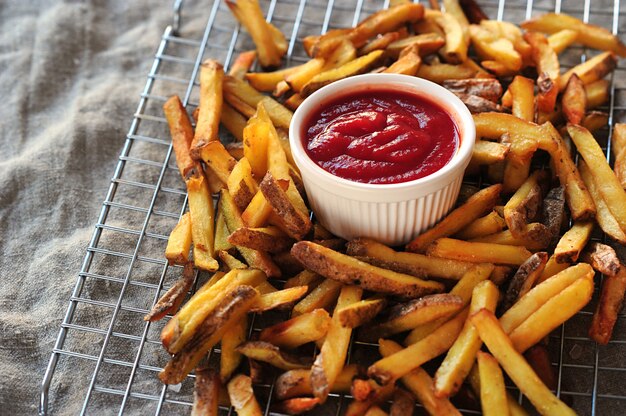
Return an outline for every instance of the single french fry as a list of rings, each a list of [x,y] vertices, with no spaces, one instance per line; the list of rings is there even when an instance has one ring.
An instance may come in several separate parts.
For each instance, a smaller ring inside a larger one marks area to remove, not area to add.
[[[408,35],[408,31],[405,29],[392,32],[388,32],[380,35],[372,39],[357,51],[359,55],[365,55],[375,50],[382,50],[386,49],[389,44]]]
[[[552,235],[549,229],[544,225],[540,223],[531,223],[523,226],[518,237],[514,236],[510,230],[503,231],[482,237],[471,239],[470,242],[488,243],[512,246],[517,246],[524,247],[529,250],[543,250],[548,247],[552,239]]]
[[[259,91],[268,92],[273,92],[277,84],[282,81],[291,74],[299,70],[299,66],[295,66],[270,72],[245,73],[245,78],[250,84],[252,86]]]
[[[318,398],[321,402],[325,401],[332,388],[334,383],[344,366],[350,340],[352,329],[348,328],[342,326],[336,313],[339,310],[351,304],[359,301],[362,295],[363,290],[354,286],[346,286],[342,287],[327,335],[318,355],[311,369],[310,381],[314,396]]]
[[[415,44],[407,46],[400,54],[400,58],[382,72],[389,73],[394,73],[415,76],[422,62],[419,52],[419,47]]]
[[[242,159],[244,157],[243,150],[243,143],[241,142],[231,142],[224,145],[229,153],[230,153],[232,157],[238,160]],[[242,126],[242,131],[241,133],[243,138],[243,127],[245,127],[245,122]]]
[[[342,283],[330,279],[326,279],[321,283],[310,293],[294,306],[292,315],[295,316],[311,312],[318,309],[328,308],[336,301],[342,286]]]
[[[566,232],[560,240],[554,251],[554,255],[556,263],[574,263],[589,240],[593,227],[593,222],[575,222],[571,229]]]
[[[610,95],[610,81],[604,79],[600,79],[596,81],[588,84],[584,86],[585,90],[586,100],[587,106],[587,110],[595,108],[605,104],[608,100]]]
[[[437,371],[434,378],[434,392],[437,397],[450,397],[456,394],[456,393],[469,373],[475,360],[476,353],[480,350],[482,343],[474,327],[468,319],[465,323],[458,337],[448,351],[446,356]],[[497,305],[499,297],[499,293],[498,289],[492,282],[487,280],[477,284],[472,292],[472,296],[469,315],[473,314],[484,308],[494,312]]]
[[[237,162],[228,152],[222,143],[217,140],[213,140],[213,141],[206,143],[202,148],[201,156],[207,165],[216,175],[223,184],[227,183],[230,174]]]
[[[538,181],[544,176],[542,171],[537,171],[528,178],[509,200],[504,207],[504,219],[512,235],[523,238],[526,225],[537,216],[542,201],[541,188]]]
[[[507,226],[505,220],[496,211],[492,211],[484,216],[477,219],[455,234],[454,237],[459,239],[468,240],[496,233],[503,230]]]
[[[310,367],[311,363],[308,358],[303,358],[288,354],[282,351],[276,346],[267,342],[261,341],[249,341],[242,344],[237,347],[238,352],[253,360],[267,363],[277,368],[284,370],[288,370],[301,369]]]
[[[467,58],[468,44],[468,36],[465,35],[468,24],[464,27],[460,20],[453,14],[447,12],[445,13],[439,13],[435,15],[434,20],[442,29],[445,34],[445,44],[442,49],[441,53],[446,61],[452,64],[459,64],[465,62]]]
[[[475,145],[473,151],[472,158],[470,163],[474,165],[490,165],[504,160],[509,152],[510,148],[509,144],[500,143],[483,140],[478,140]]]
[[[372,381],[368,382],[364,382],[363,384],[378,386],[370,392],[372,393],[362,401],[357,400],[356,397],[348,406],[345,412],[345,416],[360,416],[366,414],[369,409],[373,407],[377,407],[378,405],[382,405],[390,399],[394,391],[395,387],[393,383],[383,386],[379,386],[375,382]],[[361,381],[357,379],[353,382]]]
[[[452,345],[461,331],[469,310],[466,309],[434,331],[432,334],[398,352],[377,361],[368,368],[368,376],[372,378],[382,385],[390,383],[405,375],[425,363],[447,351]],[[389,340],[381,339],[379,341],[380,348]]]
[[[534,121],[534,84],[532,80],[521,76],[516,76],[511,84],[509,88],[512,96],[512,114],[517,117],[530,122]]]
[[[376,267],[309,241],[302,241],[295,244],[291,250],[291,254],[295,257],[307,268],[327,278],[336,280],[345,284],[353,284],[357,283],[366,290],[382,293],[392,294],[407,298],[413,298],[440,291],[444,288],[440,283],[424,280],[411,276]]]
[[[193,253],[194,263],[198,268],[209,271],[215,271],[219,267],[218,262],[213,258],[214,242],[214,205],[207,184],[205,177],[201,172],[190,177],[186,181],[188,194],[189,208],[191,219],[191,226],[192,238],[194,245]]]
[[[508,409],[510,416],[529,416],[529,413],[510,395],[512,394],[507,393],[507,401],[509,409]],[[480,396],[481,391],[480,384],[480,379],[477,365],[474,365],[471,370],[467,378],[472,389],[477,396]]]
[[[221,211],[220,207],[222,206],[218,205],[218,209],[215,227],[215,232],[214,251],[217,253],[223,252],[227,252],[234,247],[226,240],[230,234],[230,232],[226,224],[223,213]]]
[[[310,230],[312,226],[309,216],[308,210],[297,191],[295,193],[299,199],[298,203],[294,203],[294,195],[293,190],[291,195],[284,191],[279,181],[285,181],[285,179],[275,178],[271,171],[268,171],[259,187],[272,209],[281,219],[289,236],[297,240],[302,239]],[[298,205],[303,206],[306,211],[304,213]],[[293,187],[288,181],[288,186]]]
[[[434,33],[427,33],[406,37],[393,42],[386,47],[385,51],[392,57],[397,57],[410,46],[417,46],[420,56],[425,56],[437,52],[445,43],[445,39],[442,31],[442,34]]]
[[[429,244],[439,238],[449,236],[457,232],[478,218],[486,212],[494,207],[499,197],[501,189],[501,185],[497,184],[484,189],[480,191],[468,199],[463,205],[449,213],[445,218],[432,228],[418,236],[406,246],[407,250],[413,252],[423,252],[427,248]]]
[[[547,348],[543,343],[539,343],[528,349],[524,354],[525,359],[528,361],[533,370],[547,387],[552,390],[556,390],[558,387],[558,377],[552,365],[552,361]]]
[[[345,327],[354,328],[358,327],[369,322],[383,310],[387,303],[386,298],[379,296],[375,296],[370,298],[362,300],[356,303],[350,305],[337,311],[341,325]]]
[[[305,397],[297,397],[273,404],[272,407],[273,412],[277,412],[283,414],[295,415],[307,412],[311,410],[320,403],[319,399],[315,398]]]
[[[228,75],[238,79],[244,79],[246,75],[249,71],[257,57],[257,50],[250,50],[239,53],[232,64],[229,70]]]
[[[189,117],[178,96],[172,96],[163,104],[163,110],[170,129],[173,150],[176,156],[176,162],[184,181],[185,179],[199,169],[196,163],[191,157],[190,148],[193,139],[193,129]]]
[[[242,374],[239,374],[230,381],[227,386],[230,401],[239,416],[260,416],[264,414],[254,394],[251,378]]]
[[[248,333],[248,321],[246,316],[244,315],[241,319],[233,323],[224,333],[221,340],[220,355],[220,370],[219,375],[222,382],[223,383],[227,382],[231,377],[239,365],[242,359],[242,356],[240,352],[236,350],[238,346],[246,341]]]
[[[567,268],[542,282],[538,284],[525,295],[520,298],[515,304],[504,313],[500,319],[500,323],[503,329],[506,333],[511,333],[519,326],[530,316],[550,299],[565,289],[578,279],[583,278],[593,277],[594,273],[593,269],[587,263],[581,263]]]
[[[150,312],[144,316],[144,320],[152,322],[159,320],[166,316],[168,314],[173,314],[178,310],[194,282],[195,274],[193,267],[193,263],[186,263],[183,272],[183,276],[176,281],[172,286],[157,302],[152,308]]]
[[[295,303],[307,293],[308,287],[306,286],[299,286],[281,290],[270,293],[262,294],[251,308],[251,312],[263,312],[274,309],[278,309]]]
[[[541,381],[520,353],[515,351],[510,340],[505,333],[492,312],[486,310],[482,310],[471,317],[471,322],[476,328],[481,338],[491,353],[498,361],[505,371],[522,392],[542,415],[575,415],[575,413],[555,396],[550,391]]]
[[[485,68],[487,62],[492,62],[502,65],[502,69],[506,71],[519,71],[522,67],[522,57],[515,47],[512,41],[497,31],[493,31],[493,26],[489,28],[485,26],[484,21],[479,25],[472,24],[469,28],[472,43],[478,55],[483,60],[482,64]],[[494,69],[495,66],[487,65]]]
[[[249,266],[236,258],[226,251],[218,251],[218,255],[220,259],[228,270],[229,271],[233,269],[245,269]]]
[[[558,294],[548,300],[510,333],[510,338],[515,349],[520,352],[524,352],[530,347],[538,342],[545,337],[556,328],[583,308],[591,299],[594,285],[592,276],[588,276],[577,280]]]
[[[556,54],[560,54],[562,52],[575,42],[578,36],[578,32],[574,30],[568,29],[563,29],[553,33],[548,37],[549,46],[553,49]]]
[[[581,125],[592,133],[594,133],[599,130],[608,126],[609,118],[608,113],[597,111],[592,111],[585,114],[582,120]]]
[[[170,234],[165,252],[165,256],[170,265],[176,264],[183,265],[187,263],[192,240],[191,215],[188,211],[181,218]]]
[[[587,249],[582,254],[581,260],[589,264],[597,271],[607,276],[613,277],[617,275],[622,267],[622,266],[616,252],[611,246],[596,242],[592,242],[587,245]]]
[[[499,264],[520,265],[530,257],[531,253],[523,246],[513,246],[493,243],[473,242],[469,242],[448,238],[439,238],[428,247],[427,254],[434,256],[478,263],[492,263]]]
[[[621,41],[618,36],[614,35],[608,30],[604,28],[584,22],[572,16],[566,14],[547,13],[522,23],[521,27],[527,30],[531,30],[543,32],[551,34],[556,33],[564,29],[568,29],[577,31],[576,42],[592,48],[603,50],[612,51],[622,56],[626,56],[626,47]]]
[[[505,416],[509,415],[509,409],[507,399],[507,395],[502,372],[496,359],[492,355],[478,350],[477,355],[477,364],[480,380],[480,393],[481,407],[482,411],[485,416]]]
[[[442,85],[444,81],[452,79],[457,80],[473,78],[476,75],[477,71],[467,66],[446,64],[437,64],[435,63],[430,65],[422,64],[417,71],[417,76]]]
[[[241,217],[244,225],[250,228],[256,228],[265,226],[273,212],[272,208],[266,199],[262,191],[258,190],[246,208],[241,214]]]
[[[600,297],[594,314],[589,332],[589,337],[601,345],[607,345],[612,336],[614,327],[623,304],[626,287],[626,271],[623,265],[615,276],[605,276],[602,286]]]
[[[576,74],[585,85],[595,82],[605,77],[609,73],[614,70],[617,64],[617,59],[612,52],[604,52],[576,66],[569,70],[559,78],[559,90],[564,91],[572,75]]]
[[[195,373],[196,374],[193,405],[191,413],[192,416],[218,416],[219,394],[221,385],[219,376],[216,371],[205,368],[203,369],[197,369]]]
[[[622,187],[626,190],[626,124],[622,123],[616,123],[613,128],[612,145],[612,152],[614,156],[614,172]]]
[[[266,328],[261,331],[259,339],[273,344],[279,347],[289,349],[293,349],[309,342],[317,341],[325,336],[330,326],[331,319],[328,313],[323,309],[316,309],[311,312],[299,315],[291,319]]]
[[[230,194],[239,210],[243,211],[249,204],[257,191],[257,185],[252,176],[252,168],[248,158],[244,156],[233,167],[227,179],[226,184]]]
[[[294,397],[312,395],[312,391],[310,381],[310,370],[307,369],[289,370],[282,374],[276,379],[275,386],[276,399],[282,400]],[[360,371],[358,366],[354,364],[350,364],[343,367],[342,371],[337,377],[333,386],[330,392],[337,393],[349,393],[353,379]]]
[[[567,122],[574,124],[581,124],[586,108],[586,95],[584,86],[581,80],[575,73],[570,78],[564,91],[562,97],[562,110],[566,118]]]
[[[278,253],[287,250],[293,245],[294,241],[288,237],[281,231],[275,227],[253,228],[248,228],[244,227],[236,230],[228,236],[228,241],[235,246],[241,246],[257,250],[273,253]]]
[[[504,298],[502,309],[507,310],[520,298],[529,292],[544,271],[548,258],[548,254],[545,252],[537,252],[532,255],[525,263],[520,266],[515,274],[511,279]]]
[[[219,62],[210,59],[203,62],[200,69],[200,98],[198,120],[196,124],[196,128],[190,150],[192,158],[196,160],[205,160],[206,156],[205,152],[205,148],[210,142],[218,140],[218,134],[223,97],[222,86],[224,74],[223,67]]]
[[[551,46],[550,42],[543,34],[535,32],[525,32],[524,39],[532,46],[532,58],[537,68],[538,75],[537,84],[538,89],[537,102],[537,107],[539,111],[550,112],[554,110],[559,90],[558,85],[560,74],[560,66],[557,54],[559,53]]]

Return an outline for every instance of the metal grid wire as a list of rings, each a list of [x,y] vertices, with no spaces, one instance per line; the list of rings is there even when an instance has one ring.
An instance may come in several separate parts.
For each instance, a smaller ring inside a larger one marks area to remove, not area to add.
[[[167,127],[160,109],[167,96],[178,93],[190,112],[196,107],[198,100],[198,68],[203,59],[211,57],[221,60],[227,69],[236,54],[253,46],[247,34],[241,31],[222,1],[184,12],[195,15],[202,13],[208,16],[206,27],[187,28],[181,0],[174,4],[174,21],[163,33],[92,236],[42,383],[40,414],[48,414],[50,390],[61,396],[63,383],[73,385],[84,399],[80,414],[93,414],[95,409],[108,409],[107,414],[179,414],[189,412],[192,401],[193,374],[179,386],[163,386],[156,377],[168,358],[160,346],[159,335],[163,323],[144,323],[141,318],[181,272],[181,268],[168,266],[162,256],[168,233],[186,208],[186,193],[174,162]],[[626,316],[622,316],[615,330],[615,339],[601,348],[587,338],[586,333],[597,298],[597,289],[592,303],[550,336],[550,352],[559,380],[556,393],[570,403],[579,414],[626,414],[626,383],[621,382],[626,371]],[[388,6],[388,0],[272,0],[260,2],[268,18],[285,33],[289,43],[287,64],[297,64],[307,59],[300,42],[304,36],[355,24],[371,13]],[[553,1],[549,0],[487,0],[479,2],[490,17],[517,22],[548,11],[565,12],[620,33],[620,0]],[[612,78],[611,102],[602,110],[610,113],[610,125],[626,120],[624,68],[618,68]],[[377,356],[376,345],[353,341],[349,353],[349,361],[369,364]],[[332,395],[317,414],[342,414],[350,396]],[[563,67],[572,66],[589,57],[590,51],[574,47],[562,56]],[[265,407],[265,414],[274,414],[270,409],[273,384],[255,385],[255,392]],[[611,162],[611,129],[605,129],[596,135]],[[257,331],[275,316],[270,313],[251,318],[251,331]],[[82,378],[71,369],[86,366],[90,369]],[[74,339],[91,340],[91,349],[87,351]],[[82,319],[96,314],[105,325],[96,325],[94,319]],[[106,287],[106,296],[98,295],[97,284]],[[196,285],[207,278],[200,273]],[[71,370],[61,372],[60,365]]]

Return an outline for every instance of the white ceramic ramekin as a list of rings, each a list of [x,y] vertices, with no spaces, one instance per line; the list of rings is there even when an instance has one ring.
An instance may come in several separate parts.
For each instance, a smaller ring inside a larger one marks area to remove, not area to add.
[[[439,85],[417,77],[393,74],[366,74],[340,80],[322,88],[311,95],[299,106],[292,119],[290,129],[290,141],[293,157],[300,171],[311,207],[320,223],[334,234],[345,239],[360,237],[370,237],[387,244],[398,245],[406,243],[420,233],[433,225],[451,210],[457,199],[464,172],[470,160],[475,140],[475,127],[472,116],[466,106],[453,94]],[[312,111],[316,111],[335,96],[369,89],[395,89],[426,97],[446,109],[455,122],[459,130],[460,144],[450,161],[439,170],[425,177],[408,182],[389,184],[370,184],[357,182],[337,177],[323,169],[310,159],[305,150],[302,135],[303,125]]]

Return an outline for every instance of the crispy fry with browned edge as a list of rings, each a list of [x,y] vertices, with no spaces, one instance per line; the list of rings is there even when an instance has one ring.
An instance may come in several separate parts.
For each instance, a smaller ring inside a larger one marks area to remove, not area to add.
[[[615,276],[606,276],[603,281],[600,297],[592,321],[591,326],[588,333],[590,338],[602,345],[608,344],[612,337],[614,326],[618,318],[618,315],[623,306],[624,297],[626,290],[626,269],[623,265]]]
[[[536,252],[529,259],[520,266],[515,274],[511,279],[504,297],[502,309],[507,310],[524,295],[529,292],[543,272],[544,269],[548,260],[548,254],[545,252]]]
[[[486,416],[509,416],[509,411],[506,389],[502,372],[496,359],[490,354],[478,350],[477,355],[477,365],[480,381],[480,397],[482,413]]]
[[[237,349],[238,352],[253,360],[265,362],[275,367],[285,370],[301,369],[310,367],[311,363],[310,359],[294,356],[281,351],[277,346],[263,341],[249,341],[240,345]]]
[[[341,309],[353,303],[358,302],[361,298],[363,289],[353,286],[342,287],[327,335],[318,355],[311,369],[310,381],[314,396],[320,399],[321,402],[325,402],[328,395],[333,387],[334,383],[345,364],[345,360],[347,355],[352,329],[343,327],[340,322],[336,312]]]
[[[525,295],[520,298],[515,304],[504,313],[500,319],[500,323],[506,333],[510,333],[523,323],[530,316],[549,300],[579,279],[585,279],[592,278],[594,274],[593,268],[585,263],[581,263],[567,268],[544,281],[538,284]]]
[[[542,200],[542,192],[539,180],[545,178],[545,172],[538,170],[526,180],[504,206],[504,219],[512,235],[516,237],[523,237],[526,225],[534,219],[537,215],[541,206]]]
[[[198,118],[192,144],[190,150],[191,156],[196,160],[206,159],[205,148],[211,141],[218,140],[218,134],[223,96],[222,88],[224,73],[222,65],[217,61],[209,59],[203,62],[200,69],[200,97]]]
[[[226,184],[231,172],[237,163],[237,162],[229,153],[221,142],[217,140],[214,140],[202,146],[201,156],[204,162],[219,179],[224,184]]]
[[[571,229],[566,232],[562,237],[556,247],[553,254],[554,258],[557,263],[574,263],[589,240],[593,227],[593,222],[575,222]]]
[[[464,305],[462,299],[456,295],[446,294],[437,294],[427,296],[394,306],[388,310],[383,321],[371,326],[364,330],[362,335],[365,339],[375,342],[380,338],[386,338],[394,334],[410,330],[429,322],[445,317],[449,317],[458,312],[462,309]]]
[[[418,400],[425,408],[429,414],[438,415],[448,415],[453,416],[461,414],[450,402],[447,398],[438,398],[434,393],[434,384],[432,378],[420,367],[418,367],[401,377],[401,382],[416,396]],[[378,346],[382,356],[386,357],[402,351],[402,347],[393,341],[386,340]]]
[[[584,86],[579,77],[574,73],[570,78],[564,91],[561,99],[562,105],[562,110],[566,118],[567,122],[574,124],[581,124],[586,108],[586,95]]]
[[[428,247],[427,254],[433,256],[477,263],[489,263],[515,265],[520,265],[530,257],[531,253],[523,246],[514,246],[494,243],[474,242],[469,242],[448,238],[439,238]]]
[[[383,297],[379,295],[376,295],[370,298],[365,299],[341,309],[342,310],[337,311],[341,325],[345,327],[355,328],[369,322],[381,312],[387,304],[387,300]]]
[[[544,133],[545,141],[541,141],[539,145],[542,149],[547,151],[550,155],[555,167],[556,173],[562,186],[565,188],[566,200],[572,216],[573,220],[587,220],[593,218],[596,212],[596,208],[592,198],[583,181],[566,145],[557,130],[549,123],[545,123],[540,128]]]
[[[464,94],[478,96],[486,99],[495,103],[499,100],[503,92],[500,82],[496,79],[475,79],[455,80],[447,80],[443,82],[443,86],[450,91],[456,94]]]
[[[284,181],[287,179],[275,178],[270,170],[259,185],[260,190],[267,200],[272,209],[281,219],[289,236],[297,240],[301,239],[310,231],[312,224],[309,217],[308,210],[304,212],[296,206],[280,184],[279,181]]]
[[[626,124],[622,123],[616,123],[613,128],[612,143],[612,152],[614,156],[614,172],[622,187],[626,190]]]
[[[220,345],[220,379],[224,384],[229,380],[239,365],[242,359],[242,354],[237,349],[238,346],[246,341],[248,333],[248,321],[247,316],[243,316],[241,319],[233,323],[223,334]]]
[[[457,296],[461,298],[463,302],[463,307],[469,305],[471,300],[474,288],[480,283],[488,279],[492,276],[495,269],[493,265],[489,263],[485,263],[476,265],[465,274],[455,285],[450,291],[449,294]],[[413,344],[421,340],[433,332],[452,317],[444,317],[434,321],[421,325],[411,331],[404,341],[405,345]]]
[[[589,264],[597,271],[607,276],[613,277],[619,272],[622,267],[619,259],[615,251],[611,246],[597,242],[592,242],[587,245],[586,249],[582,254],[581,260]]]
[[[191,220],[191,216],[189,212],[186,212],[181,218],[170,234],[165,252],[165,256],[170,265],[176,264],[183,265],[187,264],[190,249],[192,241]]]
[[[333,279],[345,284],[356,284],[368,290],[380,293],[385,293],[407,298],[415,298],[428,294],[442,291],[444,285],[431,281],[427,281],[411,276],[376,267],[360,261],[354,258],[340,253],[309,241],[302,241],[294,244],[290,253],[295,257],[307,268],[329,279]]]
[[[163,110],[169,126],[172,140],[172,145],[176,158],[177,165],[184,180],[199,168],[191,157],[190,152],[190,148],[194,134],[190,119],[178,96],[172,96],[163,104]]]
[[[476,352],[480,350],[482,343],[469,319],[467,319],[459,335],[448,351],[446,356],[435,374],[434,383],[434,392],[436,397],[450,397],[456,394],[465,379],[469,373],[475,360]],[[469,313],[470,315],[484,308],[495,312],[499,297],[499,292],[497,287],[490,281],[486,280],[479,283],[473,288]]]
[[[219,395],[221,385],[219,376],[216,371],[206,368],[202,369],[197,369],[195,373],[196,374],[193,405],[191,413],[192,416],[218,416]]]
[[[306,369],[291,370],[282,374],[276,379],[275,386],[276,399],[282,400],[299,396],[307,396],[312,395],[312,390],[310,382],[310,370]],[[343,367],[342,371],[337,377],[332,387],[331,392],[336,393],[349,393],[352,384],[352,380],[359,374],[360,370],[358,366],[354,364],[350,364]]]
[[[560,325],[582,309],[591,299],[593,292],[594,285],[592,276],[586,276],[577,280],[553,297],[548,300],[510,333],[510,338],[515,349],[520,352],[524,352],[530,347],[538,342]]]
[[[246,247],[257,250],[266,251],[272,253],[279,253],[287,250],[293,245],[294,240],[287,236],[277,228],[272,226],[260,228],[240,228],[232,232],[227,240],[233,245]]]
[[[447,351],[454,343],[462,329],[468,313],[468,307],[466,309],[442,325],[429,335],[417,342],[396,353],[377,361],[368,368],[368,375],[379,383],[384,385],[392,382],[405,375],[416,368]],[[379,341],[380,346],[389,341],[381,338]]]
[[[457,232],[475,220],[494,207],[499,197],[502,187],[500,184],[496,184],[482,190],[471,197],[461,206],[449,213],[445,218],[432,228],[418,236],[406,246],[406,250],[414,252],[421,252],[425,251],[429,244],[439,238],[449,236]]]
[[[608,30],[604,28],[584,22],[572,16],[565,14],[547,13],[521,23],[521,27],[527,30],[532,30],[552,34],[560,31],[564,29],[569,29],[577,32],[576,42],[580,43],[591,48],[610,51],[614,52],[623,57],[626,56],[626,46],[621,41],[618,36],[614,35]]]
[[[259,63],[264,67],[275,67],[280,65],[282,56],[287,52],[287,44],[284,35],[274,26],[265,20],[263,13],[259,5],[258,0],[227,0],[226,3],[229,8],[240,24],[244,26],[250,35],[257,49]]]
[[[575,413],[555,396],[550,391],[542,382],[522,356],[513,347],[511,341],[503,330],[494,314],[488,310],[484,309],[471,317],[471,322],[476,328],[481,338],[491,353],[498,361],[505,371],[522,392],[531,402],[541,415],[575,415]]]
[[[193,263],[186,263],[183,272],[183,276],[176,281],[172,286],[156,303],[148,314],[144,316],[144,320],[147,321],[153,322],[161,319],[167,315],[175,313],[181,305],[190,289],[193,283],[195,276],[195,272],[193,268]]]
[[[556,51],[551,46],[548,40],[543,34],[535,32],[525,32],[524,39],[532,46],[532,58],[537,68],[538,77],[537,82],[538,93],[537,98],[537,110],[545,112],[550,112],[554,110],[559,90],[560,65]]]
[[[280,309],[286,307],[295,303],[306,294],[308,290],[308,286],[299,286],[276,291],[269,293],[262,294],[251,308],[251,312],[263,312],[274,309]]]
[[[227,179],[226,185],[238,209],[242,212],[248,206],[257,191],[257,185],[252,176],[252,168],[248,158],[247,157],[243,157],[236,163]]]
[[[464,28],[460,21],[452,14],[447,12],[445,13],[429,11],[426,14],[432,14],[433,19],[442,29],[445,35],[445,43],[441,51],[441,54],[446,62],[453,64],[459,64],[465,62],[467,58],[468,46],[468,38],[466,38]]]
[[[489,243],[513,246],[520,246],[532,251],[539,250],[545,250],[549,245],[552,239],[552,235],[545,225],[535,222],[524,225],[520,232],[522,236],[516,237],[508,230],[503,231],[482,237],[472,239],[470,242]]]
[[[427,33],[406,37],[393,42],[384,50],[384,51],[392,57],[397,57],[410,46],[417,46],[420,56],[426,56],[430,54],[435,53],[445,44],[445,40],[443,36],[436,33]]]
[[[213,201],[208,188],[206,179],[202,172],[196,172],[186,180],[188,195],[189,210],[191,218],[191,224],[192,238],[194,246],[193,251],[194,264],[198,268],[209,271],[214,271],[218,269],[219,265],[217,261],[213,258],[214,253],[214,208]]]
[[[370,40],[362,47],[357,51],[359,55],[365,55],[375,50],[382,50],[386,49],[388,45],[397,40],[408,36],[408,32],[405,28],[401,28],[400,30],[379,35]]]
[[[264,414],[260,407],[254,394],[251,378],[242,374],[239,374],[230,381],[227,386],[229,396],[231,404],[234,408],[239,416],[260,416]]]
[[[388,269],[418,277],[425,277],[458,280],[470,269],[474,267],[473,263],[459,261],[426,256],[421,254],[404,252],[397,252],[390,248],[374,240],[366,238],[357,238],[347,243],[346,250],[347,254],[359,258],[366,262],[382,268]]]
[[[412,44],[403,49],[398,59],[386,69],[382,72],[389,73],[394,73],[415,76],[422,62],[422,60],[419,54],[419,46],[416,44]]]
[[[559,78],[559,90],[564,91],[571,76],[576,74],[585,85],[598,81],[614,70],[617,65],[617,59],[613,53],[609,52],[605,52],[594,57],[576,66],[569,70]]]
[[[325,336],[330,326],[331,319],[328,313],[323,309],[316,309],[311,312],[302,314],[291,319],[266,328],[261,331],[259,340],[269,342],[279,347],[290,349],[294,349],[306,343],[319,340]]]
[[[179,384],[202,358],[221,338],[226,329],[246,314],[258,295],[257,291],[250,286],[241,285],[232,288],[221,296],[220,300],[204,320],[199,323],[197,329],[179,351],[175,353],[172,359],[159,374],[161,381],[166,384]]]

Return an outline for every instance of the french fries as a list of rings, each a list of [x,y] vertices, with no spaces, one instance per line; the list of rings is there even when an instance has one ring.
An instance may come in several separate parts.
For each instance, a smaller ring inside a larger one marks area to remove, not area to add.
[[[559,78],[559,90],[561,91],[565,90],[570,78],[575,74],[579,77],[583,84],[587,85],[602,79],[616,67],[617,63],[617,59],[613,53],[609,52],[605,52],[594,57],[576,66],[568,71]]]
[[[507,289],[503,303],[503,310],[508,310],[518,299],[526,294],[534,285],[544,271],[548,258],[548,254],[545,252],[536,252],[527,261],[520,266],[515,274],[512,278]]]
[[[191,227],[191,216],[189,211],[182,216],[177,224],[170,234],[165,252],[165,256],[170,265],[176,264],[183,265],[187,263],[192,240]]]
[[[208,187],[206,179],[201,172],[197,172],[186,180],[188,195],[189,210],[191,218],[191,231],[193,243],[193,253],[194,263],[197,268],[209,271],[214,271],[218,269],[219,265],[214,257],[214,208],[211,196]]]
[[[291,370],[284,373],[277,378],[275,385],[275,391],[277,399],[282,400],[294,397],[312,395],[312,390],[310,382],[310,370]],[[358,366],[354,364],[350,364],[344,366],[341,372],[337,377],[331,389],[332,393],[349,393],[351,388],[353,379],[359,374],[360,370]]]
[[[616,123],[613,130],[612,145],[613,143],[612,151],[614,158],[614,172],[622,187],[626,189],[626,124],[620,123]]]
[[[282,348],[293,349],[309,342],[317,341],[325,336],[331,324],[331,319],[327,312],[323,309],[316,309],[313,311],[299,315],[291,319],[266,328],[260,333],[259,338],[262,341],[268,342]]]
[[[156,303],[148,314],[144,316],[144,320],[152,322],[159,320],[169,313],[173,313],[177,311],[184,300],[193,283],[195,277],[195,273],[191,262],[184,265],[183,276],[176,281],[172,286]]]
[[[387,303],[385,298],[379,296],[375,296],[370,298],[359,301],[337,311],[341,325],[350,328],[355,328],[369,322],[384,309]]]
[[[537,98],[537,107],[539,111],[550,112],[554,110],[558,94],[558,86],[560,74],[560,65],[558,59],[557,52],[547,38],[542,34],[535,32],[526,32],[524,38],[530,45],[532,49],[532,58],[536,66],[539,76],[537,80],[538,93]]]
[[[589,337],[601,345],[607,345],[612,336],[614,326],[618,318],[618,314],[622,308],[626,286],[626,271],[623,266],[614,276],[606,276],[603,282],[599,301],[593,316],[592,322],[589,331]]]
[[[198,369],[196,372],[196,376],[194,394],[194,400],[191,415],[194,416],[218,416],[219,394],[221,384],[217,372],[207,369]]]
[[[428,247],[427,254],[433,256],[477,263],[490,263],[514,265],[519,266],[529,258],[531,254],[524,246],[514,246],[494,243],[470,242],[448,238],[441,238],[436,240]]]
[[[570,78],[563,93],[562,100],[562,110],[568,123],[577,124],[581,124],[584,116],[587,105],[586,102],[586,94],[584,86],[579,77],[574,73]]]
[[[477,353],[477,364],[480,380],[480,398],[482,411],[484,416],[499,415],[509,415],[509,409],[507,399],[507,395],[502,372],[495,358],[490,354],[479,351]]]
[[[218,131],[219,127],[221,110],[223,99],[222,85],[224,74],[223,67],[218,61],[208,59],[201,65],[200,74],[200,101],[198,118],[195,132],[191,146],[190,152],[192,157],[196,160],[206,160],[207,154],[206,146],[212,142],[218,140]]]
[[[251,378],[242,374],[239,374],[232,379],[227,385],[230,401],[239,416],[261,416],[263,413],[254,394]]]
[[[176,158],[176,162],[183,179],[186,180],[192,171],[197,171],[198,167],[194,160],[191,158],[190,149],[193,140],[194,134],[190,119],[178,96],[172,96],[163,104],[163,110],[168,123],[172,140],[172,145]]]
[[[311,365],[310,361],[283,352],[276,346],[267,342],[259,341],[249,341],[236,348],[238,352],[253,360],[265,362],[275,367],[285,370],[289,370],[307,368]]]
[[[224,383],[228,381],[239,365],[242,359],[242,354],[237,349],[238,346],[246,341],[248,328],[248,320],[246,315],[229,327],[223,335],[221,340],[220,363],[220,370],[219,374],[220,380]]]

